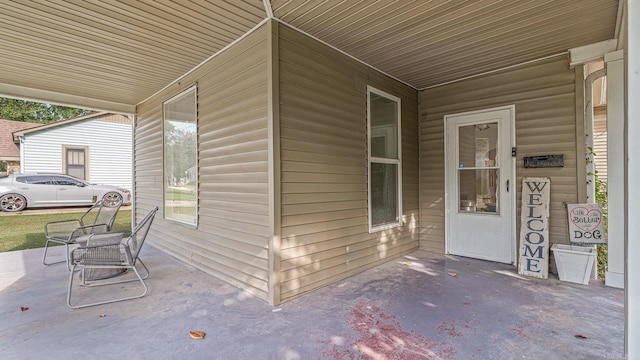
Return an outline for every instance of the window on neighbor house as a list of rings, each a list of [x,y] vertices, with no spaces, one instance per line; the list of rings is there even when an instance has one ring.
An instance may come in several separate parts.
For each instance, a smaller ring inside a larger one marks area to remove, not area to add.
[[[87,157],[88,151],[88,147],[81,147],[75,146],[63,145],[63,165],[64,173],[71,176],[75,177],[79,179],[86,180],[88,177],[87,171],[88,167],[87,165],[88,161]]]
[[[368,196],[369,202],[369,228],[371,232],[402,225],[402,201],[401,176],[402,172],[401,159],[401,135],[400,98],[368,86],[367,91],[368,116],[369,174]]]
[[[198,179],[197,136],[197,89],[195,85],[163,103],[164,152],[164,217],[191,225],[197,225],[197,183]]]

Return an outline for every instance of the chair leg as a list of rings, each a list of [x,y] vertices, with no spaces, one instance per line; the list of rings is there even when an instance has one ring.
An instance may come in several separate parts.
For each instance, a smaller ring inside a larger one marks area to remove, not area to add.
[[[46,258],[49,247],[49,243],[52,242],[57,242],[51,240],[47,239],[45,243],[45,248],[42,261],[43,265],[47,265],[45,266],[61,263],[66,261],[68,270],[71,270],[70,261],[69,249],[69,245],[68,243],[64,243],[58,242],[65,245],[66,259],[67,260],[62,260],[48,263],[46,262]]]
[[[70,307],[75,309],[104,304],[133,299],[140,298],[146,295],[148,291],[148,288],[143,278],[135,267],[136,266],[129,266],[125,268],[132,269],[135,274],[137,279],[109,282],[105,283],[95,284],[92,286],[98,286],[109,285],[133,281],[138,281],[142,284],[144,291],[140,294],[127,297],[119,298],[98,302],[91,303],[87,304],[77,305],[72,304],[71,297],[72,297],[73,281],[74,274],[76,271],[76,264],[74,264],[71,270],[69,284],[67,300],[67,305]]]
[[[150,275],[150,271],[149,270],[139,257],[138,257],[137,261],[141,264],[144,269],[145,269],[146,275],[143,279],[144,280],[148,279]]]
[[[72,268],[71,272],[70,270],[70,275],[68,288],[67,301],[68,306],[74,308],[74,307],[71,303],[71,296],[73,284],[73,279],[75,272],[76,265],[75,264]]]

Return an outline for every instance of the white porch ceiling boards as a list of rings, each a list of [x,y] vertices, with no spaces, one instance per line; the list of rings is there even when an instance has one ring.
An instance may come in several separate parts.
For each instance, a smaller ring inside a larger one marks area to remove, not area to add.
[[[419,89],[425,88],[473,75],[564,52],[578,43],[583,45],[614,38],[618,0],[603,0],[467,1],[434,0],[430,1],[350,1],[272,0],[272,7],[276,17]]]
[[[247,32],[267,16],[262,1],[235,0],[230,3],[220,1],[200,2],[174,1],[98,0],[36,0],[18,1],[0,0],[0,83],[65,94],[77,97],[135,105],[157,92]]]
[[[163,88],[247,32],[267,17],[263,0],[155,1],[117,0],[0,0],[0,95],[40,98],[114,111],[119,105],[134,106]],[[420,89],[508,66],[567,51],[572,48],[614,38],[618,0],[558,0],[506,1],[484,0],[465,1],[355,0],[272,0],[271,5],[275,17],[416,88]]]

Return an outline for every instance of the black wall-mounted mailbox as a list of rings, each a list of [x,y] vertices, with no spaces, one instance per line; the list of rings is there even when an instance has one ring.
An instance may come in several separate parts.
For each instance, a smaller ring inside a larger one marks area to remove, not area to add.
[[[557,154],[553,155],[544,155],[538,156],[524,157],[524,168],[536,168],[559,167],[563,167],[564,163],[563,154]]]

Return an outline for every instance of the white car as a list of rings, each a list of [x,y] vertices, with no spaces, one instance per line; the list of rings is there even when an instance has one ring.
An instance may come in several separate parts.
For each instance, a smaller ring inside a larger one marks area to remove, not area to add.
[[[131,194],[129,190],[119,187],[108,185],[92,184],[68,175],[60,174],[12,174],[0,177],[0,210],[8,212],[20,211],[26,208],[45,207],[78,206],[89,206],[100,200],[104,200],[107,205],[131,204]]]

